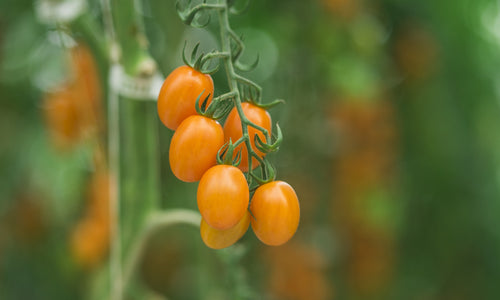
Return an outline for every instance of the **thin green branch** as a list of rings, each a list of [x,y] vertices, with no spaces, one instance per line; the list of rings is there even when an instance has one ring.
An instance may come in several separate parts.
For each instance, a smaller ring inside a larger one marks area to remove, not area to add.
[[[211,4],[203,3],[195,6],[188,10],[182,10],[180,7],[180,3],[181,2],[177,1],[176,6],[177,11],[182,21],[188,25],[193,25],[196,27],[203,27],[207,25],[209,21],[206,22],[206,24],[193,24],[193,21],[197,13],[202,11],[205,10],[220,10],[225,9],[225,6],[220,4]],[[189,7],[189,5],[191,1],[189,0],[187,4]]]
[[[139,237],[125,262],[123,281],[123,287],[128,286],[136,270],[148,242],[153,234],[161,229],[180,224],[187,224],[196,227],[200,227],[201,218],[200,214],[194,211],[185,209],[172,209],[164,212],[159,211],[153,212],[149,215],[142,230],[139,234]]]
[[[268,130],[254,123],[249,121],[247,124],[249,126],[253,127],[258,130],[262,132],[266,137],[266,139],[269,139],[270,137]]]
[[[235,91],[231,91],[231,92],[226,93],[219,96],[213,99],[213,102],[217,102],[222,101],[236,97],[237,93]]]

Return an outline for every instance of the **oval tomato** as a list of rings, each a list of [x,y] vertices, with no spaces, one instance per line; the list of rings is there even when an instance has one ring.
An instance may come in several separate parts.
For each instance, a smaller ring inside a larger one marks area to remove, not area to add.
[[[295,233],[298,227],[300,216],[300,209],[297,196],[293,188],[285,182],[281,181],[274,181],[258,187],[252,198],[250,206],[250,210],[253,216],[251,219],[252,228],[256,235],[264,244],[276,246],[283,244],[289,240]]]
[[[76,102],[75,95],[69,87],[65,87],[61,89],[47,94],[44,100],[44,114],[47,124],[49,132],[55,146],[61,150],[65,150],[70,148],[78,142],[81,136],[81,131],[79,125],[79,114]]]
[[[271,134],[271,118],[269,114],[266,110],[248,102],[242,102],[242,108],[245,116],[253,123],[266,129]],[[234,107],[227,118],[224,126],[225,142],[229,141],[230,138],[233,143],[242,137],[242,131],[241,120],[237,111]],[[248,132],[253,150],[260,156],[264,156],[264,154],[255,147],[254,138],[256,134],[260,137],[262,141],[266,141],[265,135],[261,131],[254,128],[255,127],[248,126]],[[243,146],[241,153],[241,162],[238,167],[244,172],[248,172],[248,153],[246,145],[242,144],[235,148],[234,155],[236,155],[239,149]],[[256,168],[259,164],[258,160],[252,157],[252,168]]]
[[[103,226],[103,224],[97,220],[89,218],[82,220],[77,226],[71,236],[71,247],[72,253],[77,264],[86,269],[90,269],[97,266],[104,258],[108,252],[109,244],[109,227]]]
[[[205,98],[210,94],[207,105],[211,102],[214,91],[214,86],[213,81],[210,75],[202,73],[186,65],[179,67],[169,74],[162,86],[159,94],[157,104],[158,114],[163,124],[172,130],[176,130],[182,121],[188,117],[196,114],[195,103],[199,95],[203,92],[199,103],[200,107]]]
[[[209,169],[203,176],[200,181],[197,192],[197,202],[199,210],[204,220],[213,228],[223,230],[228,229],[236,225],[243,217],[248,208],[249,198],[249,189],[246,179],[241,170],[233,166],[227,165],[218,165]]]
[[[171,170],[178,179],[187,182],[193,182],[198,181],[207,170],[216,164],[216,158],[218,150],[223,146],[224,142],[223,130],[220,124],[215,120],[199,115],[189,117],[182,122],[173,136],[171,142],[169,152],[169,158]]]
[[[250,214],[247,210],[242,219],[234,226],[226,230],[222,230],[216,229],[212,227],[202,218],[200,226],[200,232],[203,242],[209,247],[213,249],[222,249],[230,246],[237,242],[247,231],[250,223]]]

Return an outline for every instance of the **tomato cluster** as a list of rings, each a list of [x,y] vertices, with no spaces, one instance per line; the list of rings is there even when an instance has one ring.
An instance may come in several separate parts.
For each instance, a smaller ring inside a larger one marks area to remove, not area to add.
[[[249,152],[245,143],[239,143],[234,150],[234,161],[241,161],[240,165],[217,164],[218,151],[230,142],[236,143],[243,135],[241,118],[235,106],[226,118],[224,127],[217,121],[208,116],[197,114],[198,110],[206,109],[212,101],[214,86],[211,77],[189,66],[181,66],[172,72],[164,82],[159,95],[157,105],[159,118],[165,126],[175,131],[170,144],[169,159],[172,171],[177,178],[186,182],[199,182],[197,193],[197,204],[202,217],[200,231],[202,239],[207,246],[214,249],[220,249],[230,246],[240,239],[251,225],[256,235],[264,244],[277,246],[287,242],[294,234],[298,227],[300,216],[299,202],[296,193],[290,185],[281,181],[271,181],[263,184],[256,189],[250,202],[250,190],[245,172],[249,172]],[[247,120],[271,133],[271,117],[265,109],[249,102],[242,102],[241,108]],[[261,158],[266,154],[255,147],[256,135],[263,141],[267,140],[265,134],[254,127],[247,125],[250,144],[253,153]],[[259,160],[252,154],[252,170],[259,165]],[[196,109],[197,98],[199,107]]]

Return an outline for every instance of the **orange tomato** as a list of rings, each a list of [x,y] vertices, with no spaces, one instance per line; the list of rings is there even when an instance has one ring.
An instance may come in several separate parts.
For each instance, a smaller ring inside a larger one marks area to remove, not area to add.
[[[71,49],[71,62],[70,60],[71,72],[68,74],[69,80],[63,83],[58,89],[46,93],[44,100],[44,113],[45,117],[51,137],[56,147],[60,150],[67,150],[79,143],[85,138],[90,136],[94,137],[102,131],[104,126],[102,119],[102,93],[97,68],[91,53],[85,45],[79,44]]]
[[[281,181],[274,181],[258,187],[251,201],[250,208],[252,215],[251,222],[252,228],[256,235],[264,244],[276,246],[286,243],[295,233],[298,227],[300,216],[300,209],[298,199],[294,189],[288,183]]]
[[[44,116],[48,126],[48,131],[55,146],[61,150],[65,150],[73,146],[80,136],[79,123],[79,114],[75,104],[75,100],[72,92],[69,88],[63,87],[65,88],[49,93],[47,93],[44,100]]]
[[[162,86],[159,94],[157,104],[158,114],[163,124],[172,130],[176,130],[183,120],[192,115],[196,114],[195,104],[198,96],[202,93],[199,104],[201,106],[205,98],[210,94],[207,105],[211,102],[214,91],[213,81],[210,75],[202,73],[188,66],[183,65],[177,68],[167,77]]]
[[[89,218],[96,219],[100,220],[106,223],[109,223],[109,219],[110,213],[109,209],[110,203],[110,191],[112,188],[112,182],[109,173],[106,171],[99,171],[94,173],[91,180],[89,184],[87,193],[88,201],[87,215]]]
[[[268,112],[264,109],[247,102],[242,102],[242,108],[245,116],[252,122],[268,130],[269,134],[271,134],[271,118]],[[242,131],[241,120],[236,108],[233,108],[226,120],[224,127],[225,143],[231,139],[233,143],[242,137]],[[254,128],[255,127],[247,126],[252,148],[259,156],[263,157],[265,154],[258,150],[255,146],[254,138],[257,134],[263,142],[267,141],[266,140],[265,136],[261,131]],[[234,155],[236,155],[239,149],[242,148],[241,155],[241,162],[238,167],[244,172],[248,172],[248,153],[246,145],[242,144],[235,148]],[[256,168],[259,164],[258,160],[252,157],[252,167]]]
[[[193,182],[198,181],[207,170],[216,164],[216,158],[218,150],[224,145],[224,134],[222,128],[218,122],[212,119],[198,115],[188,117],[182,122],[173,136],[171,142],[169,152],[169,158],[171,170],[178,179],[187,182]]]
[[[98,265],[107,253],[109,244],[109,228],[105,226],[100,222],[97,222],[93,219],[85,219],[81,222],[80,222],[73,233],[71,240],[71,249],[75,260],[80,266],[86,269],[90,269]]]
[[[200,181],[197,192],[197,202],[199,210],[203,218],[211,227],[221,230],[226,230],[236,225],[244,216],[247,210],[249,201],[249,189],[246,179],[241,170],[233,166],[227,165],[218,165],[209,169],[203,176]]]
[[[234,226],[226,230],[222,230],[216,229],[212,227],[203,219],[201,221],[200,228],[200,232],[203,242],[209,247],[213,249],[222,249],[230,246],[237,242],[247,231],[250,223],[250,214],[247,209],[247,211],[241,220]]]
[[[99,127],[103,127],[104,123],[102,119],[102,95],[100,79],[96,63],[90,51],[86,45],[82,44],[78,44],[77,46],[71,49],[71,59],[72,73],[74,77],[70,85],[75,101],[75,105],[79,113],[79,123],[82,131],[92,131]]]

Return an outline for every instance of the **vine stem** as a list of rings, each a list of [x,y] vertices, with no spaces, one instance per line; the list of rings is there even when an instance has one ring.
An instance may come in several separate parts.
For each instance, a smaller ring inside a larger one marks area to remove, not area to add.
[[[187,224],[196,227],[200,227],[201,215],[193,210],[183,209],[172,209],[167,211],[158,211],[150,213],[145,224],[145,225],[139,235],[139,238],[131,250],[129,259],[126,263],[124,267],[123,283],[122,287],[128,285],[138,265],[146,247],[147,243],[153,234],[159,230],[172,226],[182,224]]]
[[[127,81],[123,80],[124,76],[110,73],[110,81],[114,79],[112,75],[119,79],[119,85],[114,88],[112,83],[110,89],[109,117],[110,127],[109,135],[110,159],[116,183],[116,194],[112,202],[111,211],[111,222],[112,234],[110,263],[111,295],[111,300],[123,300],[128,290],[129,286],[125,272],[137,240],[142,240],[141,234],[151,212],[158,208],[159,192],[159,181],[157,133],[156,120],[150,116],[155,113],[156,107],[144,101],[146,96],[128,97],[124,91],[130,85]],[[110,57],[113,63],[118,63],[126,76],[135,79],[149,78],[154,75],[156,65],[149,54],[147,47],[147,42],[141,17],[137,14],[139,2],[132,0],[121,1],[117,0],[102,0],[107,36],[111,40]]]
[[[121,253],[120,210],[120,205],[119,201],[120,197],[120,138],[119,97],[118,92],[111,83],[112,81],[111,72],[107,72],[108,99],[108,152],[109,166],[111,177],[111,188],[109,189],[110,199],[109,203],[110,207],[110,258],[109,279],[111,284],[110,297],[113,300],[120,300],[123,298],[122,289],[123,284],[122,277]],[[116,42],[116,35],[113,26],[113,22],[111,12],[111,5],[110,0],[100,0],[101,8],[102,6],[105,37],[109,45]],[[110,51],[106,57],[116,60]],[[115,61],[110,62],[115,64]]]
[[[110,173],[112,176],[112,188],[110,188],[110,235],[111,239],[110,244],[110,278],[112,283],[112,289],[111,294],[113,300],[118,300],[122,299],[122,283],[121,252],[120,213],[120,205],[119,201],[120,197],[120,159],[119,110],[119,97],[117,92],[111,87],[109,91],[108,118],[109,125],[108,138],[108,146]]]
[[[245,115],[242,108],[241,101],[241,96],[238,88],[237,77],[239,77],[235,72],[231,55],[223,58],[227,76],[230,92],[234,94],[233,102],[240,117],[242,128],[242,136],[244,139],[248,154],[248,163],[249,173],[252,172],[252,155],[249,154],[253,151],[251,144],[247,126],[251,123]],[[230,40],[233,34],[229,24],[228,13],[228,5],[227,0],[222,0],[224,5],[224,9],[217,10],[220,30],[222,52],[232,53]],[[252,176],[247,176],[248,180],[251,180]]]

